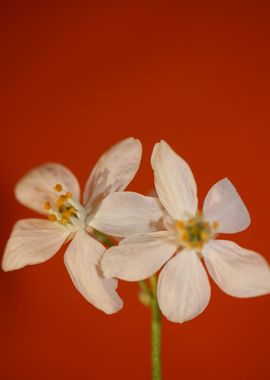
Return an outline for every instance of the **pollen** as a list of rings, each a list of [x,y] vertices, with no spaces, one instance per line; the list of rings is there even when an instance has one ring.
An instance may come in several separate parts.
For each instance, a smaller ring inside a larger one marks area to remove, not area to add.
[[[188,231],[183,231],[181,235],[182,240],[186,241],[187,243],[189,240],[189,236],[187,232]]]
[[[65,211],[64,211],[62,215],[63,215],[64,218],[68,219],[69,218],[71,214],[69,210]]]
[[[44,204],[44,210],[50,210],[51,208],[51,203],[48,201],[47,200]]]
[[[52,214],[49,214],[48,217],[49,220],[53,222],[56,221],[57,221],[57,219],[56,215]]]
[[[201,237],[202,242],[207,242],[209,239],[209,234],[205,231],[201,231],[200,237]]]
[[[62,204],[66,202],[67,198],[68,199],[66,195],[61,195],[56,202],[57,206],[60,207],[61,207]]]
[[[65,225],[69,223],[69,219],[68,218],[62,217],[61,220],[61,224],[64,224]]]
[[[201,241],[199,241],[196,246],[197,249],[202,249],[203,247],[203,242]]]
[[[73,215],[71,214],[76,215],[76,211],[74,207],[69,207],[71,208],[66,208],[62,213],[63,217],[67,219],[68,219],[72,216]]]
[[[66,192],[66,194],[65,194],[67,198],[67,199],[71,199],[72,197],[72,193],[70,192]]]
[[[215,231],[216,230],[217,230],[219,226],[219,223],[216,221],[214,221],[212,225]]]
[[[61,192],[62,190],[62,185],[61,184],[57,184],[54,186],[54,190],[57,192]]]
[[[182,221],[177,221],[177,227],[182,230],[185,228],[185,223]]]

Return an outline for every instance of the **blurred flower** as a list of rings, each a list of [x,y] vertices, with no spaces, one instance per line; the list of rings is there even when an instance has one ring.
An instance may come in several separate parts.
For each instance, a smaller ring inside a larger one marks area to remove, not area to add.
[[[154,172],[156,189],[160,199],[167,212],[164,218],[165,229],[158,232],[150,233],[140,236],[129,237],[123,240],[118,247],[114,247],[108,250],[102,259],[102,267],[105,277],[114,277],[130,281],[138,281],[149,277],[156,272],[165,264],[160,274],[158,284],[158,301],[162,312],[170,320],[174,322],[182,322],[192,319],[202,312],[208,304],[210,297],[210,287],[209,280],[201,260],[203,258],[209,273],[218,286],[227,294],[238,297],[251,297],[265,294],[270,291],[270,271],[267,263],[261,255],[240,247],[231,241],[221,240],[215,240],[218,233],[235,233],[246,229],[250,223],[250,219],[247,209],[233,185],[228,179],[224,179],[215,184],[208,193],[203,206],[203,212],[198,211],[197,188],[193,175],[187,163],[173,151],[164,140],[154,146],[152,157],[152,165]]]
[[[95,230],[115,236],[124,237],[134,233],[144,233],[153,231],[156,219],[160,219],[160,202],[156,199],[128,192],[122,192],[131,181],[139,168],[142,150],[140,142],[133,138],[128,138],[115,145],[99,159],[88,179],[83,194],[83,204],[80,203],[80,186],[74,175],[64,166],[54,163],[49,163],[34,169],[21,179],[17,185],[15,191],[16,198],[24,205],[47,216],[49,220],[39,219],[33,219],[19,220],[15,225],[6,246],[2,262],[2,268],[6,271],[18,269],[28,265],[44,262],[54,256],[61,246],[66,242],[71,241],[64,255],[65,264],[76,288],[91,304],[108,314],[116,312],[122,308],[122,301],[116,293],[117,281],[112,279],[106,279],[100,274],[99,264],[105,248],[101,243],[93,238]]]

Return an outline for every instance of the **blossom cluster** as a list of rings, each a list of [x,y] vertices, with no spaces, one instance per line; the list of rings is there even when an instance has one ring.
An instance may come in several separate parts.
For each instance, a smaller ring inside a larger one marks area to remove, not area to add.
[[[61,164],[49,163],[31,170],[16,184],[15,195],[20,203],[44,215],[48,219],[23,219],[16,223],[6,246],[2,262],[3,271],[9,271],[44,262],[54,256],[63,244],[69,243],[64,255],[65,265],[75,286],[85,299],[97,308],[110,315],[122,309],[123,303],[117,292],[117,280],[136,281],[146,279],[160,270],[157,288],[157,299],[162,313],[172,322],[183,322],[198,316],[208,305],[211,289],[206,269],[213,280],[225,293],[237,297],[252,297],[270,293],[270,272],[268,264],[261,255],[241,247],[229,240],[217,239],[220,233],[230,234],[245,230],[250,225],[250,217],[247,209],[235,188],[227,178],[220,180],[209,191],[204,202],[202,211],[198,210],[197,186],[189,165],[163,140],[154,146],[151,160],[157,197],[145,196],[134,192],[124,191],[139,169],[142,153],[141,143],[137,139],[128,138],[115,145],[98,160],[87,181],[80,201],[80,186],[75,176]],[[119,244],[108,249],[96,238],[97,231],[118,240]]]

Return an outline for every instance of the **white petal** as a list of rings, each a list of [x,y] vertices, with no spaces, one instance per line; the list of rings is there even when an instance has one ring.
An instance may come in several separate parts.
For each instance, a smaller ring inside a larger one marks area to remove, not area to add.
[[[110,193],[124,190],[134,177],[139,167],[142,153],[142,147],[139,140],[132,138],[127,138],[112,147],[99,159],[90,175],[85,187],[83,197],[83,201],[87,209],[93,209]]]
[[[159,270],[169,259],[177,249],[176,245],[171,241],[167,231],[155,233],[142,236],[136,236],[124,239],[120,244],[107,250],[103,257],[101,267],[105,277],[114,277],[129,281],[138,281],[149,277]]]
[[[62,228],[56,223],[41,219],[27,219],[18,221],[15,225],[6,246],[2,262],[2,267],[4,271],[8,271],[22,268],[27,265],[31,265],[41,263],[46,261],[56,254],[59,249],[68,237],[69,232]]]
[[[151,161],[154,172],[156,190],[162,203],[170,215],[176,220],[191,216],[192,216],[196,213],[198,201],[197,198],[197,189],[194,177],[188,164],[179,156],[171,148],[165,141],[162,141],[155,145],[152,155]]]
[[[233,296],[242,298],[251,297],[262,295],[270,292],[270,268],[265,259],[259,254],[249,250],[242,248],[233,242],[224,240],[212,240],[204,247],[203,254],[207,268],[211,276],[218,286],[226,293]]]
[[[218,232],[225,233],[234,233],[242,231],[248,227],[250,223],[250,217],[246,207],[235,188],[229,180],[225,178],[214,185],[208,193],[205,199],[203,209],[206,220],[211,221],[209,222],[217,221],[219,224]]]
[[[43,207],[45,201],[54,202],[57,196],[53,188],[57,184],[61,184],[64,190],[71,192],[74,199],[80,200],[80,188],[77,179],[67,168],[60,164],[52,163],[47,163],[32,170],[25,175],[17,184],[15,189],[15,193],[17,200],[26,206],[42,214],[46,214]]]
[[[141,195],[137,193],[129,192],[120,192],[108,195],[102,202],[97,212],[94,217],[90,222],[90,226],[102,232],[112,236],[125,237],[137,234],[144,234],[150,232],[156,231],[158,226],[162,223],[163,217],[162,208],[158,199]]]
[[[206,272],[196,252],[187,250],[184,250],[178,254],[167,263],[161,272],[158,283],[158,300],[161,311],[171,322],[182,322],[190,320],[196,317],[205,309],[209,302],[211,293],[210,286]]]
[[[103,311],[107,314],[112,314],[122,309],[123,303],[116,292],[117,285],[117,281],[112,279],[105,279],[102,275],[99,267],[101,258],[105,250],[102,244],[101,244],[88,235],[84,230],[82,230],[76,234],[69,246],[64,256],[65,264],[75,286],[85,299],[99,309]]]

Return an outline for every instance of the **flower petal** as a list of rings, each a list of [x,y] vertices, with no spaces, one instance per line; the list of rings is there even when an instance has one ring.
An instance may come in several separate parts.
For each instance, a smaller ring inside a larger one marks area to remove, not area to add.
[[[176,220],[192,216],[196,213],[198,201],[197,198],[197,189],[194,177],[188,164],[179,156],[171,148],[165,141],[162,141],[155,145],[152,155],[151,161],[154,172],[156,190],[162,203],[170,215]]]
[[[15,194],[18,201],[24,205],[40,213],[45,214],[46,213],[43,207],[45,201],[53,202],[56,198],[56,194],[52,188],[58,183],[62,185],[64,190],[71,192],[74,199],[80,200],[80,188],[76,178],[69,169],[60,164],[54,163],[47,163],[32,170],[25,175],[17,184],[15,190]]]
[[[75,286],[85,299],[99,309],[103,311],[107,314],[111,314],[120,310],[124,304],[116,292],[117,285],[117,281],[113,279],[105,279],[101,274],[99,267],[100,261],[105,249],[102,244],[101,244],[88,235],[84,229],[75,235],[66,252],[64,258],[65,264]]]
[[[141,195],[137,193],[129,192],[120,192],[108,195],[102,202],[98,210],[93,218],[89,223],[90,226],[102,232],[112,236],[125,237],[137,234],[144,234],[150,232],[156,231],[158,226],[162,223],[163,218],[162,207],[158,199]]]
[[[161,272],[158,283],[158,300],[161,311],[171,322],[182,322],[190,320],[196,317],[205,309],[209,302],[211,290],[206,272],[196,252],[187,250],[183,250],[167,263]]]
[[[171,241],[167,231],[162,233],[158,232],[142,236],[135,236],[124,239],[120,244],[107,250],[102,259],[101,267],[105,277],[114,277],[129,281],[138,281],[149,277],[155,273],[167,262],[177,249],[176,245]]]
[[[140,141],[131,137],[120,142],[112,147],[99,159],[90,175],[85,187],[83,197],[83,201],[87,209],[93,209],[110,193],[124,190],[134,177],[139,167],[142,153],[142,147]]]
[[[207,268],[211,276],[218,286],[226,293],[233,296],[242,298],[251,297],[262,295],[270,292],[270,268],[265,259],[259,254],[249,250],[242,248],[233,242],[224,240],[212,240],[203,248],[203,254]]]
[[[8,271],[22,268],[28,265],[38,264],[46,261],[55,255],[68,237],[70,233],[56,223],[41,219],[27,219],[18,221],[15,225],[6,246],[2,262],[2,267],[4,271]]]
[[[206,220],[210,222],[216,221],[219,223],[218,232],[225,233],[236,233],[244,230],[250,225],[250,217],[246,207],[232,183],[226,178],[225,178],[215,184],[208,193],[205,199],[203,209]]]

